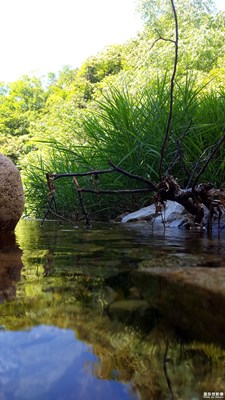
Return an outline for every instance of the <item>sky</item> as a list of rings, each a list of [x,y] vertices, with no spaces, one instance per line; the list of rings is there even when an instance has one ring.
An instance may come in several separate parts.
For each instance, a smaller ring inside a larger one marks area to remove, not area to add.
[[[136,12],[136,0],[0,0],[0,13],[1,17],[0,26],[1,50],[0,73],[0,81],[6,82],[18,79],[23,74],[35,73],[45,74],[49,72],[58,72],[64,65],[69,65],[73,68],[79,67],[89,56],[94,55],[108,45],[122,43],[134,36],[141,30],[142,25],[140,16]]]
[[[143,28],[140,16],[136,11],[137,0],[6,0],[0,0],[0,13],[1,17],[0,26],[1,50],[0,73],[0,81],[9,82],[16,80],[24,74],[45,75],[49,72],[58,72],[64,65],[69,65],[73,68],[79,67],[88,57],[94,55],[108,45],[123,43],[136,35]],[[225,11],[225,0],[215,0],[217,7]]]
[[[225,11],[225,1],[223,0],[214,0],[214,1],[216,5],[219,10]]]

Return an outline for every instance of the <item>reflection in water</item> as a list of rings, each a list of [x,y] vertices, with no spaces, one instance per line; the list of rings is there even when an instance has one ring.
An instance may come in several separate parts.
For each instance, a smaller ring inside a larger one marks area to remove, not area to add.
[[[0,356],[0,389],[4,399],[71,399],[94,400],[117,399],[121,400],[202,399],[205,391],[225,392],[225,341],[223,337],[225,288],[217,281],[223,272],[224,252],[224,240],[211,240],[200,233],[180,232],[169,230],[165,233],[152,231],[148,224],[143,226],[99,225],[91,230],[77,229],[48,222],[43,229],[35,221],[21,221],[16,232],[17,243],[23,251],[23,267],[20,280],[21,261],[13,264],[13,256],[8,256],[8,279],[15,270],[17,279],[13,279],[14,296],[5,296],[6,300],[0,307],[1,323],[8,330],[0,333],[0,345],[3,350]],[[6,252],[22,256],[15,243]],[[8,247],[2,244],[2,253]],[[15,300],[15,284],[17,280],[17,291]],[[19,268],[10,270],[12,264]]]
[[[112,400],[129,399],[129,385],[123,386],[116,382],[112,385],[107,382],[100,383],[84,370],[84,362],[94,360],[95,357],[89,352],[86,345],[79,341],[75,341],[73,331],[69,330],[64,330],[51,327],[40,326],[29,331],[16,333],[10,332],[0,333],[0,345],[2,349],[0,356],[0,366],[1,370],[0,379],[1,394],[4,393],[5,398],[10,399],[30,400],[34,399],[71,400],[77,400],[90,399],[96,400],[105,398],[105,394],[107,391],[107,399]]]
[[[2,302],[6,299],[11,299],[15,298],[16,294],[16,284],[20,279],[21,270],[23,265],[21,260],[22,252],[16,243],[15,237],[14,233],[0,233],[0,302]]]

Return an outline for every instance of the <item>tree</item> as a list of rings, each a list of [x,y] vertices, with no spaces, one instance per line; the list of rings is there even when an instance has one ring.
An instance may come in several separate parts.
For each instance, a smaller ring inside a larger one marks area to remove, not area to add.
[[[122,67],[122,60],[121,55],[122,46],[114,45],[115,46],[110,46],[96,56],[90,57],[87,61],[83,63],[78,73],[78,77],[83,77],[89,81],[93,84],[99,82],[109,75],[118,74]]]
[[[42,111],[46,100],[46,94],[42,86],[41,80],[35,77],[24,76],[17,81],[4,86],[2,84],[2,93],[0,97],[0,132],[1,136],[0,143],[0,151],[7,155],[15,162],[17,161],[20,155],[30,150],[30,146],[26,146],[26,142],[29,136],[31,123]]]
[[[190,69],[194,69],[198,71],[208,71],[215,66],[224,48],[225,26],[225,15],[221,12],[217,12],[212,0],[180,0],[176,2],[176,8],[179,21],[179,44],[180,48],[179,57],[179,70]],[[166,0],[142,0],[139,7],[141,11],[145,24],[146,28],[144,32],[145,37],[144,42],[146,42],[146,35],[149,40],[149,47],[152,47],[152,42],[160,37],[166,37],[169,39],[173,36],[172,21],[173,17],[169,2]],[[169,57],[170,48],[166,43],[162,51],[164,51],[164,59]],[[149,55],[154,62],[154,52],[150,52]],[[162,57],[159,61],[163,62]]]

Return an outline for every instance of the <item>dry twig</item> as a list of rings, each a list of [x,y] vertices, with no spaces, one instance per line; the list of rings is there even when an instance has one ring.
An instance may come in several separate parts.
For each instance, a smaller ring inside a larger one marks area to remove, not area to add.
[[[167,144],[169,134],[172,120],[173,113],[174,93],[175,78],[177,69],[178,59],[178,42],[179,38],[178,29],[178,21],[174,0],[170,0],[173,12],[174,17],[175,29],[175,39],[173,42],[175,47],[174,62],[173,72],[171,77],[170,86],[170,102],[169,113],[167,121],[166,129],[165,133],[161,150],[161,154],[159,168],[159,176],[160,182],[162,179],[162,166],[164,158],[166,144]]]

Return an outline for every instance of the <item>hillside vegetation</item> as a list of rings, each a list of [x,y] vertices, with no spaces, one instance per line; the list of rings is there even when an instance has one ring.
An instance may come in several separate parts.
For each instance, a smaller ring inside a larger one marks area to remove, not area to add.
[[[107,168],[109,159],[127,171],[148,178],[157,183],[161,150],[169,109],[170,82],[174,59],[174,21],[169,0],[141,0],[139,5],[144,21],[144,29],[138,36],[121,45],[112,45],[86,60],[80,68],[65,67],[58,73],[50,72],[46,78],[24,76],[16,82],[0,84],[0,151],[11,158],[21,169],[26,195],[26,215],[42,217],[48,202],[48,190],[45,176],[47,172],[73,172]],[[174,109],[170,135],[163,162],[163,174],[173,164],[172,173],[181,185],[186,186],[193,173],[204,161],[208,151],[224,135],[225,125],[225,13],[216,11],[211,0],[176,0],[179,29],[179,57],[174,92]],[[149,204],[151,198],[139,194],[124,196],[99,196],[85,193],[85,203],[89,212],[97,218],[112,218],[121,213]],[[66,178],[57,182],[57,204],[60,212],[67,216],[77,217],[77,198],[73,181]],[[122,189],[139,186],[126,177],[116,174],[102,175],[99,180],[85,178],[79,179],[80,184],[90,188]],[[225,184],[225,149],[223,145],[200,179],[222,188]],[[182,137],[183,143],[179,155],[172,163]]]

